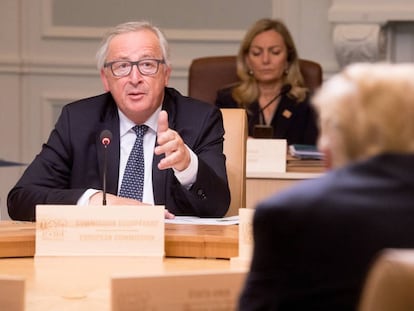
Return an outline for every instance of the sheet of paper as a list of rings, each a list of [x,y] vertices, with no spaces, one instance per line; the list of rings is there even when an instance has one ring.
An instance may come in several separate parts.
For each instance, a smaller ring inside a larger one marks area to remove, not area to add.
[[[261,139],[249,138],[247,142],[246,173],[248,174],[251,172],[286,172],[286,165],[287,143],[285,139]]]
[[[35,256],[141,256],[146,257],[157,256],[164,257],[164,237],[165,233],[164,216],[164,206],[84,206],[62,205],[38,205],[36,211],[36,243]]]
[[[231,225],[238,224],[239,222],[239,216],[234,216],[219,218],[203,218],[192,216],[177,216],[173,219],[165,219],[165,223],[182,224],[192,224],[213,225]]]

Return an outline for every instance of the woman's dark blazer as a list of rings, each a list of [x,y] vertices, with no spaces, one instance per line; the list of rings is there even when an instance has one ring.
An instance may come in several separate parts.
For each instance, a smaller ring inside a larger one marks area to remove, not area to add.
[[[310,104],[309,97],[308,97],[302,102],[298,102],[286,95],[282,95],[280,102],[271,123],[273,130],[273,138],[278,139],[286,139],[288,144],[306,144],[315,145],[317,141],[318,131],[315,112]],[[232,86],[218,91],[216,101],[216,105],[220,108],[240,108],[239,104],[234,99],[232,96]],[[248,110],[246,110],[248,119],[248,128],[249,136],[253,136],[254,126],[260,123],[261,110],[257,101],[250,105]]]

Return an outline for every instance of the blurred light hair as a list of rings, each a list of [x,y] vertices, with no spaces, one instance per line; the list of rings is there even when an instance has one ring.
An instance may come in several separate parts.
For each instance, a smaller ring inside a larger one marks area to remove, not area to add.
[[[313,103],[319,114],[320,134],[318,143],[320,150],[329,150],[331,154],[333,167],[341,166],[349,162],[358,160],[384,153],[414,153],[414,64],[360,63],[350,65],[322,85],[313,98]]]

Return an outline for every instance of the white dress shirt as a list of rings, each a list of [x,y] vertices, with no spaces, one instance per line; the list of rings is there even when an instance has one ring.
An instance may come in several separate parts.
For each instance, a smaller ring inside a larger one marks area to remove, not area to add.
[[[161,105],[148,120],[144,124],[148,126],[148,130],[144,136],[143,141],[145,174],[144,181],[143,198],[142,203],[154,204],[152,176],[152,166],[154,153],[154,149],[156,141],[158,124],[158,116],[161,109]],[[118,111],[120,122],[120,159],[119,168],[118,191],[118,196],[129,155],[132,149],[136,139],[136,134],[132,129],[136,124],[130,120],[118,109]],[[198,158],[190,148],[186,146],[190,153],[190,164],[188,168],[180,172],[174,169],[173,168],[175,175],[182,185],[188,188],[190,188],[196,179],[198,168]],[[79,205],[88,205],[90,196],[101,190],[93,189],[88,189],[79,199],[77,203]]]

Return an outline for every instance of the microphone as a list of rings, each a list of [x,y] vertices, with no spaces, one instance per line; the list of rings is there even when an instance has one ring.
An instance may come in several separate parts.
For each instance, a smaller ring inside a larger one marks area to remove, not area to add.
[[[263,124],[263,117],[262,112],[275,101],[280,97],[285,94],[289,92],[292,88],[293,87],[289,84],[284,84],[286,85],[283,85],[280,92],[273,98],[263,107],[259,110],[260,116],[260,124]]]
[[[254,125],[253,133],[253,137],[256,138],[272,138],[273,136],[273,127],[270,125],[265,125],[264,122],[263,111],[281,96],[289,92],[292,88],[293,87],[289,84],[285,84],[287,85],[283,85],[279,93],[273,98],[263,107],[259,110],[259,124]]]
[[[103,202],[102,202],[105,207],[106,204],[106,184],[107,164],[107,148],[110,143],[111,143],[112,137],[112,132],[106,129],[101,132],[100,136],[100,140],[102,144],[104,147],[104,158],[103,177]]]

